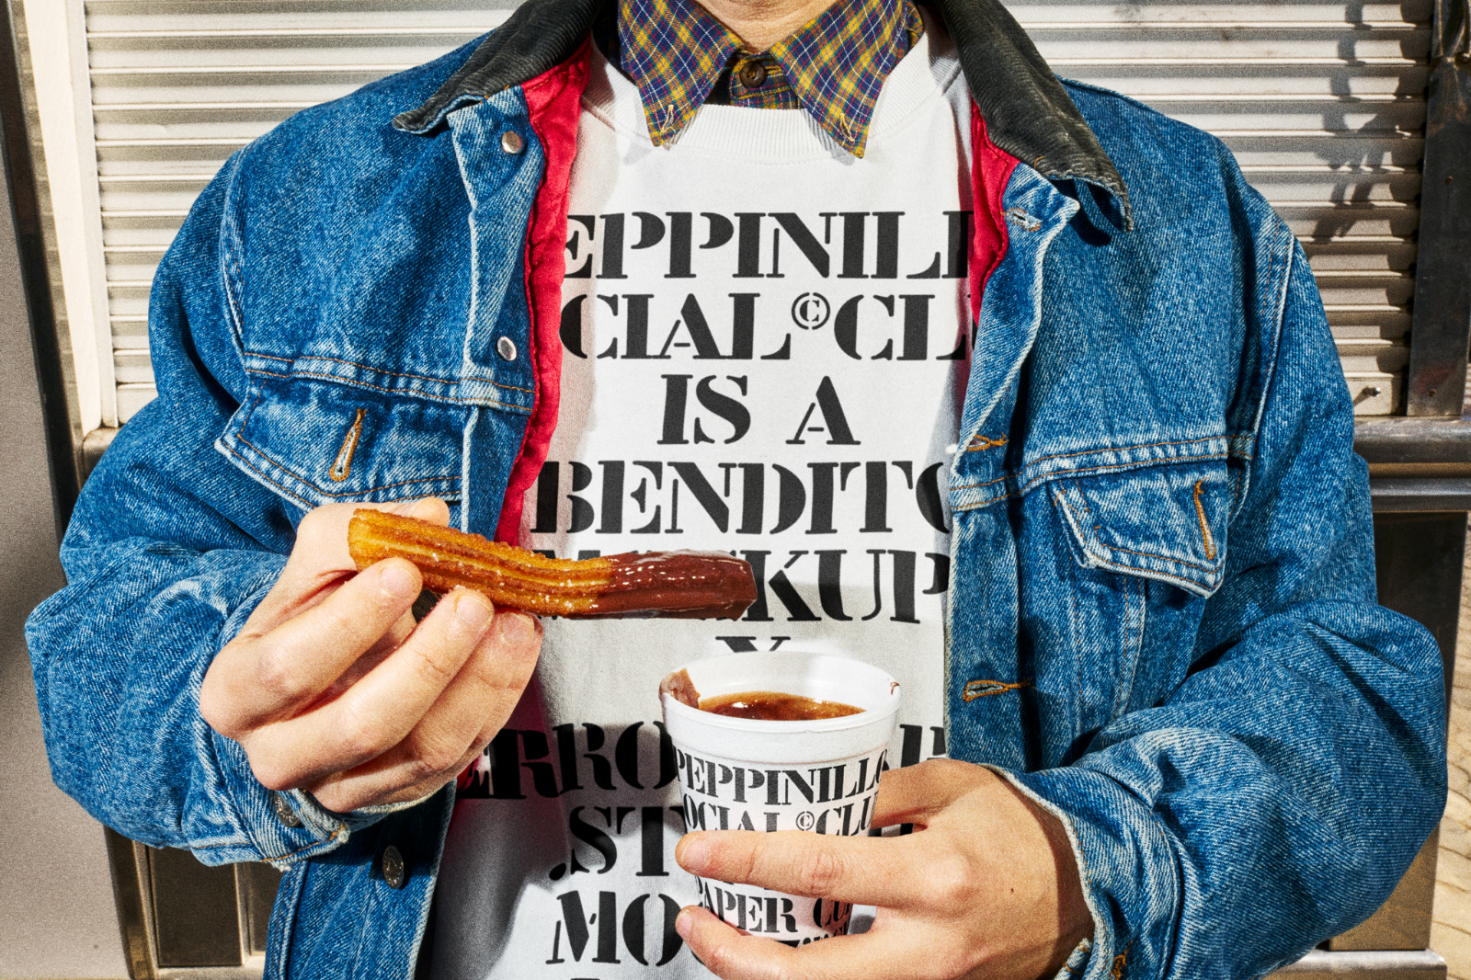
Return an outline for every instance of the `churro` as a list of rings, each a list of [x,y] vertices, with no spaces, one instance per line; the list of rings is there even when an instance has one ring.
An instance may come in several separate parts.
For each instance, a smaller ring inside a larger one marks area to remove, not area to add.
[[[375,510],[357,509],[349,525],[348,539],[350,554],[360,570],[392,556],[406,559],[419,567],[426,589],[443,593],[462,586],[482,592],[498,605],[542,615],[582,618],[601,617],[739,618],[757,597],[749,563],[722,552],[683,551],[622,554],[578,560],[548,558],[540,554],[428,522]]]

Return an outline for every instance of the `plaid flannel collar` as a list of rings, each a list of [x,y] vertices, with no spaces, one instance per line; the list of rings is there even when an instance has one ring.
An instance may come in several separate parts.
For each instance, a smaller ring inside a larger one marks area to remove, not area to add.
[[[923,32],[923,21],[910,0],[840,0],[812,22],[760,55],[745,51],[740,38],[691,0],[618,0],[618,63],[640,90],[651,140],[656,146],[675,139],[707,100],[779,108],[800,107],[808,112],[836,142],[857,157],[863,156],[873,111],[884,79]]]

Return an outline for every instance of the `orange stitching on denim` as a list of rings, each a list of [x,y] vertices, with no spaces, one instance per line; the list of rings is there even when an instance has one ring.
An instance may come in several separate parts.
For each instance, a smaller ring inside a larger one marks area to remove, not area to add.
[[[1115,957],[1112,963],[1110,972],[1112,980],[1122,980],[1123,971],[1131,948],[1131,944]]]
[[[1175,457],[1165,460],[1137,461],[1132,462],[1101,465],[1070,470],[1060,474],[1048,474],[1034,478],[1020,488],[1022,493],[1051,480],[1059,480],[1066,476],[1105,470],[1129,468],[1145,468],[1152,465],[1164,465],[1184,461],[1229,458],[1230,454],[1229,452],[1191,456]],[[984,488],[1016,477],[1014,473],[988,482],[964,485],[954,488],[958,490]]]
[[[1169,556],[1134,550],[1117,545],[1105,545],[1110,550],[1174,563],[1209,573],[1215,570],[1207,566],[1192,563],[1176,557]],[[1065,493],[1059,495],[1057,499],[1072,520],[1081,528],[1076,516],[1067,502]]]
[[[977,435],[972,445],[967,448],[967,452],[983,451],[987,449],[1004,447],[1009,441],[1007,437],[1003,437],[999,439],[991,439],[983,436]]]
[[[1134,550],[1115,545],[1110,547],[1114,550],[1142,557],[1151,558],[1173,563],[1209,573],[1215,571],[1211,567],[1186,561],[1181,558]]]
[[[1210,528],[1202,502],[1203,485],[1204,479],[1197,481],[1194,490],[1194,503],[1197,513],[1207,559],[1214,560],[1216,553]]]
[[[267,473],[230,447],[226,447],[227,451],[245,466],[258,475],[264,481],[278,490],[284,495],[289,497],[306,507],[310,507],[312,502],[294,492],[275,480]]]
[[[534,393],[533,389],[523,388],[499,383],[490,378],[472,377],[464,378],[461,382],[436,377],[388,371],[369,365],[344,359],[315,355],[302,358],[287,358],[246,351],[245,356],[256,357],[292,364],[301,359],[321,361],[355,367],[385,376],[420,380],[448,386],[456,386],[465,382],[480,382],[503,388],[530,393]],[[289,378],[293,376],[316,377],[331,380],[347,380],[333,376],[304,371],[295,371],[290,375],[274,374],[260,369],[259,373],[275,377]],[[356,382],[373,387],[368,382]],[[393,389],[381,388],[379,390],[389,391]]]
[[[1081,532],[1082,527],[1066,498],[1066,493],[1065,489],[1057,494],[1057,499],[1063,508],[1071,522],[1078,526]]]
[[[329,471],[329,479],[335,482],[344,482],[348,478],[352,458],[361,436],[366,409],[357,409],[356,417],[346,436],[334,462]]]
[[[972,680],[966,684],[962,694],[963,700],[969,702],[988,696],[1032,687],[1032,682],[1026,681],[1011,683],[993,680]]]
[[[289,375],[257,369],[256,374],[287,380],[300,377],[312,378],[369,388],[391,394],[400,394],[397,390],[374,384],[358,379],[348,379],[326,374],[303,371],[295,371]],[[420,397],[456,404],[486,404],[510,408],[500,401],[490,402],[482,402],[482,400],[419,392],[414,394]],[[526,392],[528,389],[513,389]],[[511,387],[509,386],[497,385],[497,387]]]
[[[451,476],[432,476],[372,487],[357,491],[344,491],[340,493],[333,493],[315,485],[314,483],[271,459],[272,464],[293,478],[311,487],[317,492],[329,497],[355,496],[361,494],[393,489],[400,487],[426,483],[445,481],[453,483],[459,478]],[[243,457],[231,450],[232,455],[235,455],[279,489],[306,503],[305,498],[300,497],[270,479],[270,477]],[[236,437],[238,441],[270,461],[269,455],[237,433]]]
[[[1027,465],[1033,465],[1043,461],[1109,452],[1125,452],[1139,449],[1186,445],[1223,439],[1231,440],[1230,436],[1223,435],[1182,441],[1147,444],[1119,447],[1112,447],[1041,457],[1032,461]]]

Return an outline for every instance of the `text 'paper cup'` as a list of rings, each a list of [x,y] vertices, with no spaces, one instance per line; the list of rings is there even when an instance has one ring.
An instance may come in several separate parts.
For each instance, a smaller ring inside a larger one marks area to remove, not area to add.
[[[894,733],[901,696],[899,683],[886,672],[858,660],[826,654],[778,652],[726,655],[695,662],[684,668],[702,700],[747,692],[778,692],[863,708],[858,714],[829,719],[776,721],[731,717],[689,707],[666,690],[661,696],[665,724],[674,747],[687,830],[803,831],[852,837],[869,831],[888,745]],[[820,897],[796,896],[747,885],[699,879],[702,904],[729,925],[796,946],[847,933],[852,905]]]

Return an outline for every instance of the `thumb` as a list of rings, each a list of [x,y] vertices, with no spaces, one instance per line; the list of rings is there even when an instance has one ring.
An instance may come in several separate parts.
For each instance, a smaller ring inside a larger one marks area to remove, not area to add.
[[[297,536],[280,578],[258,612],[266,620],[273,619],[273,609],[288,617],[319,601],[358,571],[347,547],[347,529],[353,515],[358,509],[369,509],[403,515],[445,526],[449,519],[449,506],[440,498],[423,498],[408,501],[369,503],[343,503],[323,505],[307,513],[298,526]]]

